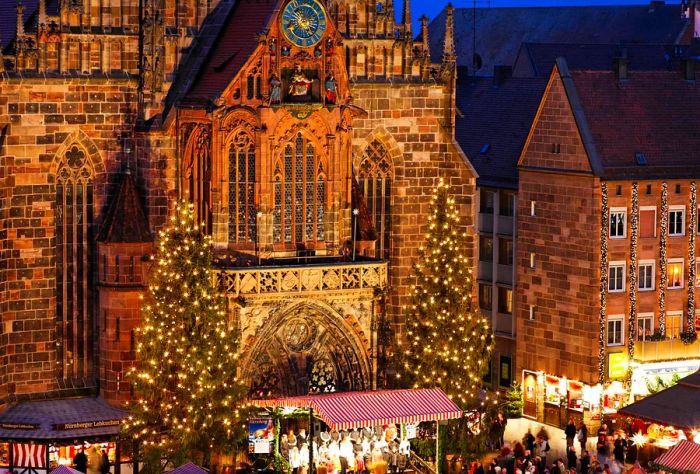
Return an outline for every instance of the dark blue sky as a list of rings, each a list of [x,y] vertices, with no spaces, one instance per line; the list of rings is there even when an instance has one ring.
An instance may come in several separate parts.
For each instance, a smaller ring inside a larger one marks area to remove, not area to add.
[[[649,0],[536,0],[477,0],[477,7],[481,8],[540,6],[568,6],[591,5],[612,5],[635,4],[648,4]],[[448,2],[445,0],[411,0],[414,31],[419,31],[419,23],[417,19],[424,13],[431,19],[435,18]],[[458,8],[471,8],[473,5],[473,0],[456,0],[451,3]],[[395,5],[399,6],[403,4],[403,0],[394,0]],[[667,0],[666,3],[671,4],[679,3],[681,1]]]

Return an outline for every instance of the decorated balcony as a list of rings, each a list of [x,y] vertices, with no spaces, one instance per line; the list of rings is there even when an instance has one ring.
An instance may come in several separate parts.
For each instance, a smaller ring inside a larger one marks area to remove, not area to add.
[[[698,340],[689,344],[684,343],[680,338],[657,341],[636,341],[635,348],[634,360],[642,363],[649,362],[667,361],[689,359],[700,359],[700,341]]]
[[[368,260],[351,262],[343,261],[316,263],[287,263],[276,265],[240,268],[221,268],[216,270],[216,282],[227,295],[236,297],[241,296],[246,297],[260,295],[290,295],[302,293],[337,293],[352,290],[365,290],[372,291],[385,289],[388,284],[387,262],[378,260]]]

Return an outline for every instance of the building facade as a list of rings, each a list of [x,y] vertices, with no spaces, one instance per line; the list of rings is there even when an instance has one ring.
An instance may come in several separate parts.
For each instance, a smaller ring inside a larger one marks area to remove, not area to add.
[[[569,417],[592,422],[602,414],[610,414],[636,396],[648,395],[658,374],[667,380],[675,373],[685,375],[700,367],[700,348],[695,335],[695,289],[698,283],[696,263],[698,150],[699,146],[696,123],[698,94],[693,61],[680,71],[640,71],[628,74],[624,63],[609,71],[571,70],[561,58],[554,67],[519,161],[517,248],[516,320],[518,336],[517,369],[524,385],[525,415],[556,425],[565,424]]]
[[[403,21],[396,22],[393,2],[251,0],[208,2],[193,0],[101,0],[19,2],[3,29],[3,75],[0,81],[0,350],[0,406],[31,399],[99,394],[114,405],[130,398],[130,387],[122,375],[133,359],[133,331],[139,320],[139,295],[144,290],[153,240],[177,198],[189,199],[215,241],[217,280],[229,301],[229,317],[239,325],[242,337],[241,373],[257,397],[317,391],[370,389],[385,386],[393,339],[402,333],[401,307],[407,300],[411,264],[426,231],[420,216],[427,213],[433,186],[443,177],[450,183],[468,229],[473,225],[476,174],[454,139],[456,69],[451,17],[441,58],[429,57],[426,18],[420,40],[414,40],[409,1],[402,6]]]

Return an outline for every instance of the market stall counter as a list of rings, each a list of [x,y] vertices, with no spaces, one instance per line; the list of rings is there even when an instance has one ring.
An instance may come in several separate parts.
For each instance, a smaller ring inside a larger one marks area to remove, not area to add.
[[[119,445],[116,441],[121,422],[128,415],[126,411],[110,406],[103,399],[91,397],[66,399],[31,401],[18,403],[6,409],[0,416],[0,472],[12,470],[17,474],[46,474],[60,465],[70,465],[78,452],[82,449],[96,447],[100,455],[104,452],[109,460],[111,472],[119,474],[121,464],[130,460],[121,454]]]

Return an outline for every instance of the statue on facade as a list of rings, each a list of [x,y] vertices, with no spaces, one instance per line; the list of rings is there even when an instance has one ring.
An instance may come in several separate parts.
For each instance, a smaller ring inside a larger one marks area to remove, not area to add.
[[[277,75],[273,73],[269,80],[270,90],[269,105],[277,104],[281,104],[281,89],[282,83]]]
[[[327,76],[325,81],[326,97],[326,104],[336,104],[337,98],[337,92],[335,78],[332,72]]]
[[[289,95],[293,97],[302,99],[307,98],[311,91],[311,87],[313,80],[306,77],[306,76],[301,69],[301,66],[297,65],[295,71],[290,78]]]

